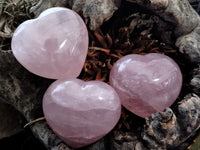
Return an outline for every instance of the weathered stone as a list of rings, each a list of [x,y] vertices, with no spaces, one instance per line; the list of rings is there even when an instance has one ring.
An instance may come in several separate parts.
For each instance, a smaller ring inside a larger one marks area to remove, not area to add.
[[[162,1],[152,0],[147,1],[139,0],[127,0],[133,3],[138,4],[152,11],[156,14],[158,15],[166,21],[169,22],[174,25],[175,29],[174,28],[174,33],[177,39],[176,44],[179,48],[179,51],[184,54],[187,57],[193,62],[200,62],[200,47],[198,46],[200,42],[200,18],[199,16],[191,6],[188,0],[160,0]]]
[[[177,122],[177,119],[175,115],[172,110],[168,108],[163,112],[159,112],[154,114],[147,118],[145,127],[144,132],[143,138],[147,144],[150,150],[166,150],[168,146],[169,148],[170,146],[174,147],[179,146],[176,144],[179,144],[180,128]]]
[[[195,132],[200,126],[200,99],[197,95],[193,94],[189,94],[185,96],[185,97],[179,104],[177,109],[174,114],[172,110],[168,108],[163,112],[159,112],[154,114],[147,118],[145,127],[143,135],[143,139],[151,150],[165,150],[169,148],[174,148],[178,146],[179,144],[183,142]]]
[[[75,11],[82,15],[85,21],[85,22],[89,24],[91,30],[94,30],[98,28],[106,21],[111,18],[113,14],[118,8],[120,6],[121,0],[105,0],[107,1],[101,0],[97,0],[93,1],[89,0],[84,1],[80,0],[70,0],[66,1],[60,0],[44,0],[46,1],[40,0],[37,5],[32,8],[31,10],[34,14],[38,15],[43,11],[48,8],[56,6],[66,6],[73,9]]]
[[[0,127],[0,139],[11,136],[17,133],[18,133],[23,130],[23,126],[25,122],[25,118],[23,118],[23,117],[19,111],[18,111],[13,107],[12,106],[5,103],[0,100],[0,118],[1,122]]]

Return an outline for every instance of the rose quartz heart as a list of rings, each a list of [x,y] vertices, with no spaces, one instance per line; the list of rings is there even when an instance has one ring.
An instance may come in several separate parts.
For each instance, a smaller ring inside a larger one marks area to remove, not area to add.
[[[161,54],[151,53],[153,54],[148,54],[144,56],[140,55],[133,54],[125,56],[118,60],[114,65],[111,71],[110,76],[110,83],[114,88],[117,92],[121,100],[123,106],[132,112],[139,116],[144,117],[148,117],[149,115],[158,111],[163,111],[167,107],[168,107],[175,101],[179,94],[182,86],[182,75],[180,70],[178,66],[172,59],[167,56]]]
[[[45,10],[39,17],[35,19],[29,20],[23,23],[18,27],[14,33],[12,40],[12,50],[14,55],[19,62],[27,69],[31,72],[38,75],[43,77],[55,79],[72,78],[76,78],[80,73],[82,69],[87,54],[88,46],[88,34],[86,26],[80,16],[75,12],[69,9],[65,8],[57,7],[56,7]]]
[[[71,80],[58,80],[53,83],[48,89],[45,94],[43,100],[43,108],[44,114],[48,124],[59,137],[69,145],[74,148],[78,148],[87,145],[96,141],[104,136],[115,126],[119,119],[121,114],[121,106],[119,98],[117,94],[113,88],[107,84],[103,82],[97,81],[93,81],[85,82],[76,78]]]

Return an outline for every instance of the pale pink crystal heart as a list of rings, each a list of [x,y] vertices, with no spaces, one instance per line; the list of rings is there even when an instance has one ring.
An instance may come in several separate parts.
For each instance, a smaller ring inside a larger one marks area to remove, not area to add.
[[[85,82],[76,78],[71,80],[58,80],[53,83],[48,89],[45,94],[43,100],[43,109],[46,120],[49,125],[57,135],[69,145],[74,148],[78,148],[87,145],[96,141],[104,136],[115,126],[119,119],[121,114],[121,105],[119,97],[113,88],[107,84],[103,82],[97,81],[91,81]]]
[[[117,92],[121,100],[123,106],[132,112],[139,116],[144,117],[148,117],[149,115],[158,111],[163,111],[167,107],[168,107],[175,101],[179,94],[182,86],[182,75],[180,70],[178,66],[172,59],[167,56],[160,54],[152,53],[144,56],[135,54],[128,55],[123,57],[116,62],[113,67],[110,74],[110,83],[114,88]]]
[[[14,55],[19,62],[27,69],[31,72],[40,76],[48,78],[58,79],[69,78],[73,78],[77,77],[80,73],[84,63],[87,54],[88,46],[88,34],[86,26],[80,16],[72,10],[65,8],[58,7],[54,7],[47,10],[42,13],[38,18],[26,21],[19,26],[14,33],[12,40],[12,50]]]

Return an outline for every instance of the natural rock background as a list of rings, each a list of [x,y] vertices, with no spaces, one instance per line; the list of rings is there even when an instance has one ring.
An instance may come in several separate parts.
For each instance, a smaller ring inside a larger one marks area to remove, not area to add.
[[[198,15],[189,3],[189,1],[198,13],[200,9],[199,1],[175,0],[129,0],[125,1],[115,0],[100,0],[92,1],[70,0],[66,1],[60,0],[39,0],[35,1],[29,0],[3,0],[0,3],[0,105],[0,120],[1,118],[0,131],[0,148],[5,146],[5,149],[33,149],[72,150],[66,145],[53,133],[44,120],[38,121],[30,125],[24,129],[23,125],[43,116],[41,105],[43,95],[49,84],[54,81],[45,79],[32,74],[26,70],[17,62],[12,53],[10,45],[12,34],[15,29],[21,22],[39,15],[44,10],[50,7],[57,6],[69,7],[76,11],[82,16],[88,27],[90,38],[90,45],[87,58],[81,74],[79,78],[86,80],[96,79],[107,82],[110,69],[115,61],[124,55],[132,53],[143,54],[151,52],[163,53],[173,58],[179,65],[182,71],[184,81],[182,91],[176,102],[169,108],[164,111],[152,115],[145,120],[123,109],[121,119],[112,132],[100,140],[93,144],[81,149],[86,150],[127,150],[131,149],[138,150],[153,149],[157,150],[174,149],[179,150],[186,149],[189,145],[193,143],[193,139],[199,134],[200,120],[200,93],[199,89],[200,81],[200,69],[199,65],[200,57],[200,51],[199,44],[200,38],[199,25],[200,19]],[[17,135],[10,136],[17,133]]]

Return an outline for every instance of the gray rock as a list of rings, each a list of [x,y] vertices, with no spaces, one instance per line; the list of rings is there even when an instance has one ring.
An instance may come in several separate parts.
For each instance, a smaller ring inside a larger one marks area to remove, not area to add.
[[[176,46],[179,47],[179,51],[184,54],[185,54],[185,56],[189,58],[192,62],[198,62],[199,64],[200,60],[200,24],[199,26],[195,28],[192,32],[186,35],[180,36],[178,39],[177,37]]]
[[[159,112],[154,114],[147,118],[145,128],[144,127],[143,139],[147,144],[148,148],[152,150],[165,150],[169,148],[174,148],[179,145],[183,142],[195,132],[200,126],[200,99],[197,95],[193,94],[189,94],[185,96],[185,97],[179,104],[176,113],[172,113],[174,112],[170,109],[168,108],[163,112]]]
[[[0,128],[0,139],[7,137],[9,137],[13,135],[18,133],[23,130],[23,126],[25,122],[25,118],[22,116],[20,112],[19,112],[14,108],[12,106],[2,102],[1,100],[0,102],[0,121],[1,119]]]
[[[200,62],[200,49],[198,45],[199,45],[200,37],[200,30],[199,32],[200,26],[200,18],[196,11],[191,7],[190,3],[186,0],[164,0],[160,1],[150,0],[145,1],[139,0],[126,0],[133,3],[138,4],[152,11],[156,14],[158,15],[166,21],[174,25],[175,29],[174,28],[174,33],[177,39],[176,44],[176,46],[180,48],[179,49],[180,52],[185,54],[185,56],[189,58],[191,62]]]
[[[107,1],[101,0],[97,0],[93,1],[89,0],[82,1],[82,0],[58,0],[40,0],[37,4],[37,5],[31,8],[31,12],[32,12],[37,16],[43,11],[48,8],[56,6],[63,6],[71,8],[82,16],[83,16],[84,19],[87,25],[88,23],[90,28],[92,30],[94,30],[98,28],[106,21],[111,18],[113,14],[118,8],[120,6],[121,0],[105,0]]]

